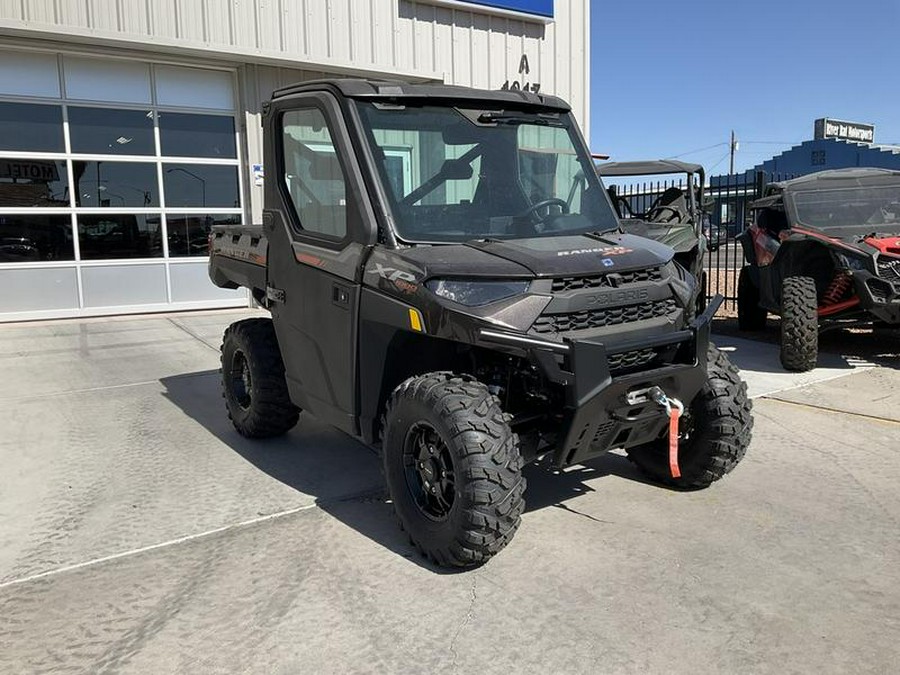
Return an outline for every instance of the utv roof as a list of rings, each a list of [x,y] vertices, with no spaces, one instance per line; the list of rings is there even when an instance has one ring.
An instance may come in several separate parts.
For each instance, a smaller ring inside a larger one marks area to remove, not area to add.
[[[893,184],[900,181],[900,171],[879,168],[856,167],[823,171],[772,184],[775,187],[779,187],[786,192],[805,190],[850,188],[865,185]]]
[[[672,160],[654,160],[606,163],[597,165],[597,173],[602,176],[634,176],[660,174],[689,173],[699,173],[704,171],[702,165]]]
[[[539,107],[547,111],[568,112],[572,109],[566,102],[557,97],[518,90],[488,90],[440,84],[412,84],[400,81],[334,78],[305,81],[275,90],[272,96],[273,100],[312,90],[332,89],[345,97],[362,100],[377,100],[401,102],[405,100],[452,101],[504,103]]]
[[[785,193],[802,191],[842,189],[866,186],[900,184],[900,171],[880,168],[862,167],[828,170],[810,174],[783,181],[772,183],[767,186],[767,194],[761,198],[750,203],[750,208],[756,209],[772,207],[779,205]]]

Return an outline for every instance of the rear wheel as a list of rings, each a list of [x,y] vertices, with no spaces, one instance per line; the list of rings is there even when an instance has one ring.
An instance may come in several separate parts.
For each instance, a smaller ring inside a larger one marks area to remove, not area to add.
[[[399,521],[418,550],[441,566],[470,567],[482,564],[508,544],[519,525],[524,506],[525,480],[521,473],[522,463],[517,438],[508,425],[509,416],[502,412],[497,399],[477,380],[448,373],[432,373],[408,379],[393,392],[386,411],[382,446],[385,479]]]
[[[747,393],[747,386],[727,357],[711,344],[708,353],[708,379],[704,386],[684,412],[679,425],[679,466],[681,475],[678,479],[671,476],[668,459],[668,437],[626,450],[628,456],[641,470],[654,480],[683,489],[704,488],[729,473],[745,455],[750,442],[753,422],[751,413],[752,405]]]
[[[767,317],[767,310],[759,306],[760,297],[758,289],[751,278],[749,266],[744,266],[740,271],[738,283],[738,322],[740,330],[749,331],[759,331],[765,329]]]
[[[781,348],[780,353],[782,365],[789,371],[807,371],[816,367],[818,351],[818,319],[817,310],[818,302],[816,284],[812,277],[797,276],[785,278],[782,285],[781,310]]]
[[[221,350],[221,368],[223,392],[229,417],[238,433],[250,438],[263,438],[281,435],[296,425],[300,410],[291,402],[286,384],[284,368],[274,327],[270,319],[249,319],[234,323],[226,329]]]

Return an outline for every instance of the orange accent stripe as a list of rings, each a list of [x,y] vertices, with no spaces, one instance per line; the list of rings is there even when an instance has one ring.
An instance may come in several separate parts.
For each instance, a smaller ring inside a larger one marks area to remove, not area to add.
[[[220,249],[221,250],[213,250],[211,255],[216,255],[243,262],[247,262],[258,265],[265,266],[267,261],[266,256],[254,253],[240,254],[240,255]]]
[[[295,254],[295,259],[300,263],[316,267],[322,267],[325,265],[325,261],[317,256],[307,253],[299,252]]]

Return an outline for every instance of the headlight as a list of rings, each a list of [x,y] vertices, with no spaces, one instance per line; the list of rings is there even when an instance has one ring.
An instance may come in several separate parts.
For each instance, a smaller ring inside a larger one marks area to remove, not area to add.
[[[866,260],[865,258],[849,255],[841,254],[837,254],[837,258],[840,264],[844,266],[847,269],[852,270],[863,271],[867,269]]]
[[[437,295],[466,306],[479,306],[517,295],[525,293],[529,285],[529,281],[491,281],[469,280],[433,279],[426,282],[426,286]]]

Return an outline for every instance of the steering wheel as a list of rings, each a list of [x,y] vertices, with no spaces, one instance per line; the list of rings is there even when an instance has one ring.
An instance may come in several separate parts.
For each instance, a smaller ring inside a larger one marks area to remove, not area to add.
[[[515,218],[520,218],[534,214],[539,210],[554,205],[560,206],[563,214],[569,214],[569,205],[565,200],[558,198],[549,198],[537,202],[533,204],[520,213],[516,214]],[[543,217],[539,219],[543,222]]]

